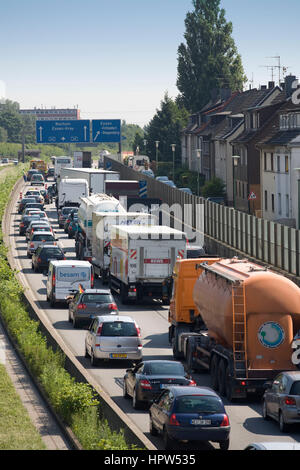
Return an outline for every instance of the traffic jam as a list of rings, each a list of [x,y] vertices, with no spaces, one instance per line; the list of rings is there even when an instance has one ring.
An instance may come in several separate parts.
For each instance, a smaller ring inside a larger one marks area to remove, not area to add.
[[[228,259],[206,254],[203,248],[190,245],[184,232],[160,224],[157,208],[162,201],[139,198],[137,181],[121,181],[118,172],[101,169],[74,168],[67,162],[56,156],[53,167],[38,167],[34,161],[24,179],[24,185],[17,204],[18,235],[31,265],[31,271],[42,275],[45,309],[66,309],[69,325],[75,330],[84,330],[84,341],[81,347],[92,368],[111,368],[120,363],[123,376],[120,381],[122,397],[130,402],[133,410],[148,410],[147,432],[153,437],[158,437],[161,447],[171,451],[187,444],[212,443],[222,450],[230,449],[231,422],[225,404],[257,396],[263,419],[277,422],[281,433],[287,432],[300,421],[300,373],[295,353],[295,334],[300,328],[300,289],[291,281],[252,262],[236,258]],[[163,360],[162,355],[149,359],[144,347],[145,342],[137,311],[149,305],[165,314],[165,329],[172,357]],[[210,386],[198,385],[194,375],[203,372],[208,373]]]

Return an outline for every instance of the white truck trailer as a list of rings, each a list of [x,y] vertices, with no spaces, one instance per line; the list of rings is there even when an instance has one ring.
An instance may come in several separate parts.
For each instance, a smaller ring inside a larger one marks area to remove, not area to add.
[[[137,302],[142,302],[144,298],[151,298],[160,299],[165,303],[169,302],[168,286],[165,281],[171,276],[176,259],[181,259],[186,257],[186,234],[178,230],[164,226],[119,226],[111,226],[111,253],[109,283],[111,288],[120,294],[122,302],[126,303],[130,300],[134,300]]]
[[[105,193],[105,180],[120,180],[120,175],[118,172],[88,168],[62,168],[60,174],[60,179],[66,178],[66,177],[74,179],[84,179],[87,181],[89,189],[89,194]]]
[[[92,212],[92,263],[94,267],[95,274],[101,277],[104,283],[108,282],[110,264],[111,246],[111,229],[112,225],[129,226],[133,225],[138,226],[148,226],[157,224],[157,217],[146,213],[136,212],[119,213],[111,212]]]
[[[85,179],[73,179],[67,178],[61,180],[58,187],[58,199],[57,208],[60,209],[65,206],[79,206],[81,201],[80,200],[81,197],[87,197],[89,194],[88,185]]]
[[[76,256],[80,259],[91,261],[92,255],[92,234],[93,222],[92,215],[93,211],[121,213],[126,213],[124,207],[120,204],[118,200],[103,193],[99,194],[95,194],[87,197],[80,198],[80,204],[78,212],[78,218],[79,230],[75,238],[76,242],[75,241]]]

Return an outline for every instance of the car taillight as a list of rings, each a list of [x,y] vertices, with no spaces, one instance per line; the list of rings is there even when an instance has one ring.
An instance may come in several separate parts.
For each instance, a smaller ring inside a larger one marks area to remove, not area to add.
[[[221,424],[221,427],[225,427],[229,426],[229,419],[227,415],[225,414],[223,418],[223,420]]]
[[[103,323],[101,323],[98,328],[97,331],[96,335],[99,336],[101,335],[102,327],[103,327]]]
[[[189,386],[197,386],[196,382],[192,379],[190,379],[189,382]]]
[[[135,327],[137,332],[137,336],[140,337],[141,333],[141,331],[137,324],[135,324]]]
[[[38,263],[41,263],[42,261],[42,259],[40,257],[37,259]]]
[[[34,247],[34,243],[32,241],[30,244],[31,249],[32,248]]]
[[[52,279],[52,285],[54,288],[56,280],[55,275],[53,272]]]
[[[151,383],[147,380],[141,380],[140,382],[140,386],[145,389],[150,390],[152,389]]]
[[[79,305],[78,303],[77,309],[82,310],[86,309],[87,308],[86,304],[82,303],[80,303]]]
[[[180,425],[178,421],[175,413],[173,413],[170,418],[169,423],[169,424],[174,426],[178,426]]]
[[[91,273],[91,288],[95,287],[94,286],[94,275],[95,274]]]
[[[20,227],[24,227],[24,223],[20,223]]]
[[[114,303],[110,303],[112,304],[109,304],[108,308],[111,310],[117,310],[118,309],[116,304]]]
[[[285,405],[290,406],[294,406],[296,405],[296,401],[293,397],[287,396],[286,396],[284,401]]]

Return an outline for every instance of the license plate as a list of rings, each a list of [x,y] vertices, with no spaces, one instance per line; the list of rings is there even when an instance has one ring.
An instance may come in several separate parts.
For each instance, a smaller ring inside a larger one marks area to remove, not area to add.
[[[211,425],[211,420],[197,419],[192,419],[191,422],[192,425]]]
[[[167,388],[173,384],[160,384],[160,388],[163,389]]]
[[[127,354],[110,354],[110,357],[113,359],[125,359],[127,358]]]
[[[255,393],[256,391],[256,389],[254,388],[249,388],[248,387],[247,392],[251,393]]]
[[[135,297],[136,296],[136,292],[128,292],[128,297]]]

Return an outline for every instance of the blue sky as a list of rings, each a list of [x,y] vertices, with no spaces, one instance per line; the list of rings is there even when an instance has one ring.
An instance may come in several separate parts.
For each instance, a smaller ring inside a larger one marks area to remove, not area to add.
[[[178,93],[176,86],[177,66],[177,51],[185,30],[184,20],[187,12],[192,9],[192,0],[115,0],[110,2],[102,0],[15,0],[1,1],[0,12],[0,80],[5,83],[6,97],[19,102],[22,108],[41,107],[72,107],[78,105],[83,119],[105,119],[118,118],[143,126],[153,117],[166,91],[174,98]],[[281,56],[281,64],[289,67],[287,72],[299,76],[299,27],[300,1],[295,0],[221,0],[221,5],[226,11],[226,18],[233,23],[233,36],[242,58],[246,74],[251,81],[253,73],[254,87],[271,80],[271,70],[260,66],[265,65],[277,65],[277,60],[266,56]],[[278,80],[278,71],[274,69],[275,79]]]

